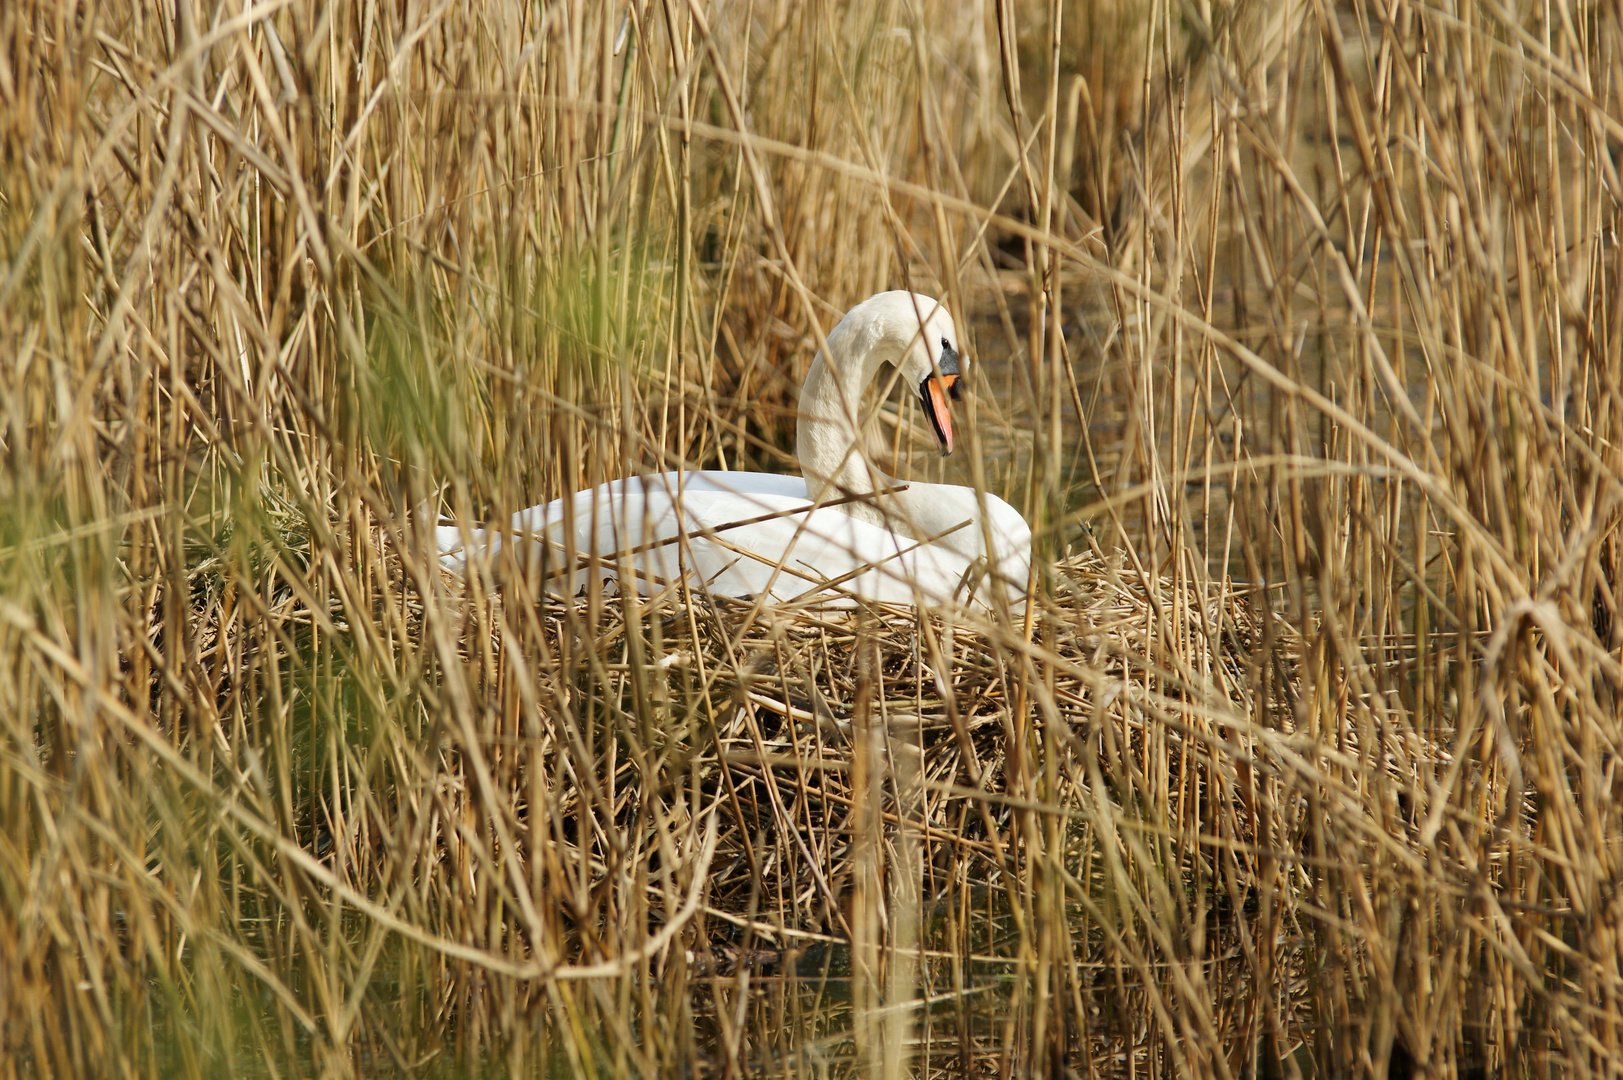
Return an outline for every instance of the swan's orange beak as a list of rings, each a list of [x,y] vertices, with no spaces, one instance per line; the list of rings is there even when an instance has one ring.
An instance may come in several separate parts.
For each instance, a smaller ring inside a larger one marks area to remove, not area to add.
[[[955,373],[927,377],[920,388],[924,409],[931,423],[943,456],[950,455],[953,449],[953,436],[950,410],[948,404],[948,397],[957,398],[960,375]]]

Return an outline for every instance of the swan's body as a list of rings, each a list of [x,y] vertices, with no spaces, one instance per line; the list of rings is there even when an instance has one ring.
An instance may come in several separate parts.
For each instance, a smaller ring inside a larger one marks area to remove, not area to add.
[[[851,310],[828,336],[828,356],[819,353],[802,389],[796,449],[806,476],[714,471],[658,474],[617,481],[514,514],[509,533],[536,541],[526,551],[542,557],[550,588],[569,594],[628,569],[645,595],[686,575],[690,586],[733,597],[769,595],[780,601],[824,592],[822,599],[849,602],[850,596],[897,604],[988,603],[995,589],[1011,600],[1024,596],[1030,556],[1030,529],[1019,513],[998,497],[959,486],[898,482],[876,471],[860,452],[858,408],[863,390],[883,363],[895,364],[909,385],[915,385],[945,454],[953,445],[947,401],[960,376],[955,330],[944,308],[927,296],[898,292],[879,294]],[[491,553],[500,547],[501,534],[440,525],[436,535],[442,563],[455,570],[464,566],[468,551]]]
[[[885,499],[888,504],[911,503],[914,513],[897,512],[898,519],[910,521],[918,539],[845,513],[846,506],[814,506],[802,477],[758,473],[706,471],[635,477],[574,494],[571,508],[562,499],[514,514],[511,532],[549,540],[548,577],[556,590],[572,596],[583,585],[619,575],[617,553],[624,552],[644,593],[678,578],[685,568],[691,586],[730,596],[771,595],[781,601],[812,593],[832,582],[837,589],[880,602],[945,604],[989,596],[979,561],[985,550],[972,489],[945,485],[913,484]],[[1020,515],[996,496],[987,496],[988,517],[1006,595],[1023,594],[1029,555],[1029,531]],[[461,530],[442,525],[438,530],[443,562],[458,567]],[[493,549],[489,535],[476,534],[474,543]]]

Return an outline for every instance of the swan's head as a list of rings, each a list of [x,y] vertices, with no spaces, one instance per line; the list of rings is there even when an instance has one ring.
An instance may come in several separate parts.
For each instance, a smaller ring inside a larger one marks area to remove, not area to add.
[[[904,384],[915,389],[943,455],[952,453],[954,442],[949,400],[958,400],[967,362],[960,354],[955,324],[943,303],[924,294],[896,291],[877,294],[850,311],[846,319],[866,323],[873,335],[887,347],[878,350],[896,367]]]

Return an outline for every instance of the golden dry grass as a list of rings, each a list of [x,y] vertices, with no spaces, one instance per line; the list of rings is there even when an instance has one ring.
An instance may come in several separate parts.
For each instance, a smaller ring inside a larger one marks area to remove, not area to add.
[[[1570,1076],[1623,1073],[1623,619],[1623,347],[1617,234],[1623,26],[1609,9],[1580,5],[886,0],[875,4],[649,2],[106,4],[12,0],[0,28],[0,1075]],[[947,297],[976,359],[963,454],[943,464],[920,452],[919,418],[899,396],[876,411],[873,449],[901,475],[976,484],[1010,498],[1035,525],[1039,568],[1025,614],[788,611],[691,594],[553,600],[502,559],[464,583],[436,566],[425,507],[487,520],[601,480],[662,467],[790,468],[796,386],[837,313],[877,289],[908,286]]]

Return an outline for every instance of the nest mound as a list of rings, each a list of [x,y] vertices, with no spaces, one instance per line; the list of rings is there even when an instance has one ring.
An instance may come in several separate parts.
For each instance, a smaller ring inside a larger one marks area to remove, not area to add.
[[[1289,731],[1288,696],[1273,693],[1270,716],[1260,716],[1254,659],[1262,632],[1244,596],[1144,580],[1093,551],[1056,567],[1054,600],[1002,619],[871,606],[853,610],[790,610],[724,598],[584,596],[565,603],[516,586],[464,611],[491,632],[464,636],[467,660],[486,672],[488,729],[530,734],[491,743],[493,766],[519,798],[514,808],[525,858],[594,871],[573,890],[594,901],[565,906],[564,951],[582,962],[607,962],[675,917],[682,883],[702,860],[702,898],[688,906],[704,923],[689,950],[701,970],[724,971],[751,957],[773,959],[812,943],[850,942],[858,893],[893,893],[900,867],[930,930],[954,904],[1007,914],[1011,897],[1030,884],[1032,861],[1056,843],[1072,878],[1096,872],[1097,816],[1176,824],[1193,835],[1209,825],[1240,847],[1254,847],[1256,814],[1245,807],[1244,754],[1254,728]],[[614,913],[640,908],[649,914],[631,937],[613,930]],[[1064,825],[1044,841],[1049,818]]]

